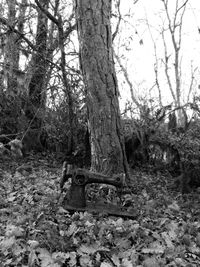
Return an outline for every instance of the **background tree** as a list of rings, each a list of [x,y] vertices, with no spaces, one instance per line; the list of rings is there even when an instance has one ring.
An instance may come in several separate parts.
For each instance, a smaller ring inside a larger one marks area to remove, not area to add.
[[[14,138],[19,129],[19,119],[21,115],[21,94],[23,90],[22,80],[24,79],[24,73],[21,69],[20,63],[20,59],[22,52],[22,38],[24,30],[25,18],[27,4],[26,0],[20,1],[5,1],[2,5],[1,14],[0,18],[1,26],[1,80],[1,97],[2,105],[6,110],[8,116],[4,119],[1,113],[1,120],[0,127],[3,133],[11,134],[11,138]]]
[[[166,30],[164,25],[162,32],[162,36],[164,47],[164,51],[165,55],[164,59],[165,69],[165,73],[169,89],[173,98],[174,104],[177,109],[178,107],[178,119],[177,124],[180,126],[185,124],[185,119],[184,112],[181,106],[182,106],[181,95],[182,97],[182,89],[181,78],[182,72],[181,61],[181,57],[180,53],[182,40],[182,34],[183,20],[188,0],[182,1],[176,0],[173,7],[174,11],[174,15],[172,17],[169,10],[171,8],[168,1],[164,0],[163,3],[168,25],[168,29]],[[172,52],[166,42],[166,33],[169,32],[171,39],[171,43],[173,48]],[[172,69],[173,72],[174,70],[174,74],[170,73]],[[172,54],[172,60],[171,57],[171,52]],[[170,66],[173,64],[173,67]]]
[[[43,123],[43,117],[45,113],[46,92],[45,83],[46,74],[47,68],[47,54],[48,20],[44,13],[38,8],[38,16],[37,27],[35,48],[36,50],[33,55],[31,63],[32,72],[32,76],[29,83],[28,88],[28,100],[27,105],[25,110],[25,114],[28,120],[29,125],[29,129],[27,132],[26,137],[28,140],[29,148],[40,150],[42,147],[40,138],[42,133]],[[48,0],[40,0],[41,5],[45,8],[48,8],[49,2]]]
[[[69,123],[68,144],[68,149],[67,153],[71,154],[73,152],[75,143],[75,122],[75,116],[73,104],[73,98],[72,93],[69,81],[67,77],[66,67],[65,69],[66,63],[65,46],[66,32],[64,32],[62,16],[56,12],[55,15],[57,16],[53,16],[46,8],[42,6],[38,0],[34,0],[43,13],[57,26],[58,32],[58,46],[60,50],[61,54],[60,68],[61,68],[63,84],[66,90],[66,95],[68,103],[68,113]],[[68,36],[70,33],[74,27],[68,27]],[[57,9],[59,5],[59,1],[57,1],[56,4]],[[55,17],[58,16],[58,18]],[[72,15],[73,17],[73,12]]]
[[[10,89],[16,92],[16,85],[18,92],[17,93],[20,101],[18,118],[13,110],[16,105],[12,105],[16,98],[15,94],[11,92],[14,98],[10,100],[9,109],[12,107],[10,111],[13,115],[5,118],[5,122],[1,121],[1,125],[8,125],[8,120],[12,120],[12,124],[16,126],[12,131],[8,130],[9,126],[2,132],[13,133],[17,136],[24,139],[24,143],[28,144],[27,150],[36,149],[43,149],[41,145],[41,138],[45,128],[48,128],[49,137],[50,137],[49,143],[52,143],[52,133],[57,142],[65,143],[65,150],[70,146],[71,140],[70,136],[76,137],[76,134],[69,134],[69,130],[70,120],[73,120],[75,116],[67,116],[64,114],[69,112],[69,99],[68,94],[69,88],[72,90],[73,100],[77,98],[75,110],[79,105],[79,94],[82,94],[82,87],[77,87],[81,80],[78,70],[73,64],[77,65],[76,61],[73,63],[77,55],[74,44],[69,37],[72,31],[75,29],[71,1],[55,0],[48,6],[48,1],[38,1],[44,10],[51,11],[54,17],[60,16],[60,20],[63,28],[63,36],[60,35],[57,27],[54,22],[48,22],[48,18],[46,14],[31,1],[16,1],[11,2],[3,1],[2,6],[0,19],[1,27],[1,48],[3,52],[1,55],[1,80],[2,82],[1,91],[5,96],[1,103],[6,106],[8,102],[5,98],[8,98],[7,81],[11,84]],[[66,52],[71,55],[65,60],[65,64],[61,64],[60,57],[61,47],[63,56]],[[68,90],[63,86],[64,82],[62,71],[66,71],[65,76],[67,77],[68,85]],[[10,53],[8,48],[7,43],[11,45],[17,48]],[[14,36],[13,42],[6,42],[7,37]],[[2,107],[2,118],[7,112],[6,107]],[[60,134],[54,133],[54,129],[58,130],[58,121],[59,123]],[[14,55],[19,60],[12,61]],[[16,68],[10,69],[13,65],[14,62]],[[57,119],[55,121],[55,108],[57,113],[56,115]],[[8,18],[12,15],[15,19]],[[16,12],[8,12],[12,9]],[[63,108],[65,102],[67,108]],[[60,67],[65,65],[65,69]],[[48,113],[45,112],[47,106]],[[79,129],[75,125],[74,129]],[[11,73],[14,78],[11,79]],[[38,24],[38,28],[34,26]],[[17,55],[13,52],[17,51]],[[24,111],[26,115],[24,119]],[[51,127],[47,125],[51,123]],[[64,125],[64,118],[66,119]],[[17,68],[18,63],[19,69]]]

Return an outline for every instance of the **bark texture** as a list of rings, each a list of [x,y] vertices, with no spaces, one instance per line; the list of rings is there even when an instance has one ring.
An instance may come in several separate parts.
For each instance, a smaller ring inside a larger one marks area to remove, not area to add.
[[[112,38],[110,21],[111,13],[111,0],[76,0],[76,14],[80,47],[80,60],[83,77],[86,89],[86,96],[89,118],[89,125],[91,136],[92,169],[109,174],[123,172],[128,170],[124,146],[119,107],[118,96],[118,87],[114,65],[112,43]]]
[[[18,70],[19,66],[19,55],[18,38],[17,34],[13,32],[10,29],[7,34],[7,39],[6,37],[5,43],[4,64],[4,76],[8,94],[13,94],[14,97],[17,93],[17,80],[14,74],[14,71]],[[13,26],[15,24],[16,18],[16,1],[14,0],[12,1],[7,1],[8,9],[8,18],[9,24]]]
[[[31,61],[32,67],[32,76],[29,85],[29,97],[25,113],[27,118],[29,122],[30,127],[27,132],[26,136],[24,137],[24,141],[27,145],[27,150],[42,150],[41,137],[43,133],[43,120],[45,112],[46,90],[45,91],[46,83],[45,81],[47,69],[47,59],[46,61],[47,53],[47,40],[48,26],[47,22],[48,20],[45,14],[38,8],[38,19],[36,37],[36,51],[33,55],[32,62]],[[49,4],[49,0],[40,0],[40,4],[47,9]]]

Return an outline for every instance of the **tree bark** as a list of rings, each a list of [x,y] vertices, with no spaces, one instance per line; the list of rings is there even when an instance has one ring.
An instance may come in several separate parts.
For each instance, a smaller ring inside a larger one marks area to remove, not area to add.
[[[80,48],[80,61],[84,82],[86,89],[86,98],[89,117],[89,125],[91,136],[91,142],[92,170],[102,172],[109,174],[124,172],[128,173],[128,166],[125,154],[124,141],[121,122],[118,98],[118,87],[114,65],[112,43],[112,38],[110,21],[111,13],[111,0],[76,0],[76,15]]]
[[[7,93],[13,95],[13,96],[17,95],[17,79],[15,75],[14,76],[14,71],[18,70],[19,66],[19,53],[18,44],[17,46],[18,40],[17,42],[18,37],[17,34],[10,30],[7,33],[5,45],[4,62],[4,79],[6,87]],[[14,0],[12,1],[7,1],[8,9],[8,18],[9,24],[13,26],[15,24],[16,18],[16,1]]]
[[[47,59],[46,61],[47,53],[47,37],[48,29],[47,18],[45,14],[38,8],[38,17],[36,37],[36,51],[33,55],[32,62],[31,61],[32,67],[32,76],[30,80],[29,87],[29,97],[25,113],[27,118],[29,122],[29,128],[25,137],[25,142],[28,150],[32,149],[37,150],[42,150],[42,146],[40,140],[41,135],[43,131],[43,119],[45,111],[46,95],[45,81],[47,69]],[[40,0],[40,4],[46,9],[48,8],[49,0]]]

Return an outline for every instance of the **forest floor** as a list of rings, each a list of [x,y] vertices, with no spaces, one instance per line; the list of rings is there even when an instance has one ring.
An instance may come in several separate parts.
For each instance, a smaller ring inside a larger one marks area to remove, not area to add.
[[[10,159],[0,160],[0,266],[56,267],[75,266],[88,267],[93,266],[98,267],[135,267],[184,266],[188,267],[200,266],[200,190],[183,196],[173,185],[173,180],[169,175],[159,173],[155,174],[145,171],[136,171],[132,173],[133,184],[130,191],[121,197],[120,202],[131,213],[138,212],[134,219],[111,216],[105,213],[76,212],[72,215],[62,207],[62,200],[68,189],[66,185],[64,193],[60,193],[59,184],[62,166],[55,159],[52,154],[47,157],[36,155],[22,160],[15,161]],[[114,189],[105,190],[105,186],[101,186],[96,190],[92,188],[88,189],[88,194],[93,195],[93,199],[104,199],[104,202],[119,204],[119,198]]]

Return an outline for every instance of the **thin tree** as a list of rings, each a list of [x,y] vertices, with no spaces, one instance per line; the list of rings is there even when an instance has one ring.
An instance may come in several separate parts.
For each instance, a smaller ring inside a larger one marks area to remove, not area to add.
[[[18,78],[20,72],[19,68],[20,54],[20,47],[22,39],[21,38],[15,31],[13,31],[14,27],[20,32],[23,34],[24,25],[27,0],[22,0],[19,4],[19,11],[17,16],[17,4],[16,0],[10,1],[6,0],[8,12],[7,13],[7,19],[4,19],[4,23],[5,22],[9,23],[9,28],[7,24],[8,29],[6,35],[5,41],[4,54],[4,71],[3,69],[4,76],[4,80],[6,88],[7,93],[12,95],[15,96],[19,93],[19,86],[17,76]],[[4,24],[2,20],[1,22]]]
[[[168,85],[173,99],[175,104],[175,107],[178,108],[178,124],[182,125],[185,113],[181,107],[182,104],[181,101],[182,86],[181,81],[181,57],[180,53],[182,40],[182,36],[183,20],[188,0],[181,1],[177,0],[174,3],[174,12],[173,17],[170,13],[170,9],[168,0],[162,0],[167,20],[168,25],[168,29],[163,28],[162,33],[162,38],[164,46],[164,50],[165,58],[164,56],[165,73]],[[173,59],[172,59],[174,75],[171,78],[170,65],[171,61],[171,57],[167,43],[165,34],[169,32],[170,33],[172,48],[173,46]],[[172,85],[175,84],[175,86]]]
[[[30,149],[41,150],[42,148],[41,140],[41,136],[43,132],[43,124],[45,108],[46,93],[45,86],[45,80],[47,69],[47,59],[46,61],[47,52],[48,20],[45,14],[38,8],[38,16],[36,36],[35,46],[36,50],[33,54],[31,64],[32,64],[31,68],[32,76],[28,88],[28,100],[25,112],[27,118],[29,123],[29,128],[26,134],[26,142]],[[47,10],[49,4],[49,0],[40,0],[40,4]]]

